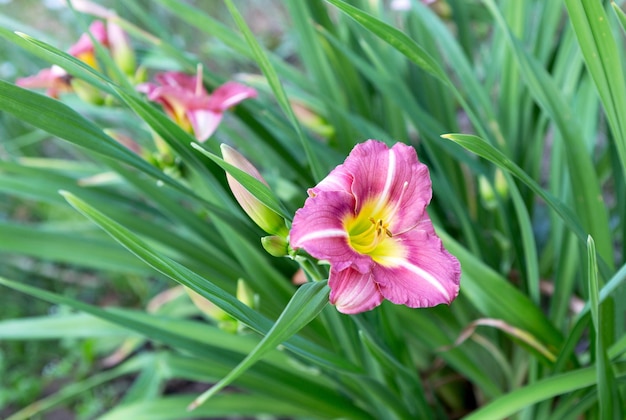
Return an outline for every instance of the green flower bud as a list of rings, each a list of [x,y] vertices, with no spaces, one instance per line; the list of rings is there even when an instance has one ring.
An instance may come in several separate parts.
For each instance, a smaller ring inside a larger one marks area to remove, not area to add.
[[[231,190],[237,201],[242,208],[255,223],[266,232],[270,234],[287,237],[288,231],[284,219],[274,211],[266,206],[252,194],[233,177],[227,173],[227,180]],[[230,164],[252,176],[266,185],[268,185],[259,172],[246,158],[234,149],[222,143],[221,147],[222,155],[225,161]]]
[[[262,245],[265,250],[271,255],[275,257],[284,257],[289,254],[289,250],[288,243],[285,237],[279,236],[267,236],[261,238]]]

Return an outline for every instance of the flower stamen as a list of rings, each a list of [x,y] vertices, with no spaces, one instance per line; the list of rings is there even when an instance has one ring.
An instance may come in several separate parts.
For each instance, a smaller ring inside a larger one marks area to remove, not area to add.
[[[378,246],[388,237],[393,237],[392,233],[389,229],[389,224],[384,222],[385,221],[381,218],[376,219],[370,216],[368,219],[370,223],[367,228],[360,232],[354,232],[356,225],[352,229],[348,229],[349,233],[349,241],[353,249],[362,254],[370,254],[375,251]]]

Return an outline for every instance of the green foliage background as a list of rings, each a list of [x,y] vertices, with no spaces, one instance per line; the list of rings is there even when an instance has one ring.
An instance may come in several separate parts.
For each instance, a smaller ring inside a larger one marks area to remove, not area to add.
[[[105,49],[98,52],[102,73],[63,52],[87,29],[91,17],[66,9],[45,12],[51,17],[32,20],[44,7],[38,2],[9,2],[0,15],[1,58],[0,105],[0,309],[0,370],[3,388],[0,404],[12,419],[28,418],[62,406],[87,418],[184,418],[187,406],[205,387],[232,376],[234,388],[213,396],[193,414],[202,417],[264,415],[310,418],[602,418],[623,419],[626,339],[625,243],[626,229],[626,86],[624,82],[624,15],[619,5],[593,0],[540,1],[440,0],[429,8],[414,0],[409,11],[395,11],[384,1],[193,2],[156,0],[136,2],[101,2],[116,10],[133,40],[140,63],[148,69],[193,71],[203,62],[205,85],[212,89],[232,77],[257,88],[260,98],[246,101],[230,112],[214,137],[201,146],[119,75]],[[262,232],[247,218],[229,192],[219,157],[219,142],[233,144],[260,169],[270,185],[269,191],[244,178],[241,182],[266,203],[290,215],[303,203],[307,190],[344,159],[355,144],[370,138],[412,144],[431,171],[434,196],[429,212],[447,248],[462,262],[461,295],[451,306],[414,310],[386,303],[374,311],[348,318],[325,304],[328,290],[322,281],[298,289],[290,282],[298,267],[293,260],[270,257],[261,247]],[[109,95],[106,106],[89,105],[70,94],[58,101],[15,86],[13,82],[54,63]],[[118,131],[149,149],[157,132],[176,158],[163,167],[132,152],[113,138]],[[191,289],[222,309],[236,332],[198,310],[178,284]],[[51,360],[62,382],[51,385],[56,392],[30,405],[51,381],[42,365]],[[236,298],[237,280],[243,279],[257,296],[252,308]],[[322,119],[309,126],[293,108],[297,103]]]

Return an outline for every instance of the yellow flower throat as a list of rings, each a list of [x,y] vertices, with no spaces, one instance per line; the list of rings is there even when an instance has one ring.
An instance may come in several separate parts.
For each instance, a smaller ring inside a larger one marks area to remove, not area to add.
[[[344,227],[348,235],[348,240],[350,245],[357,253],[370,255],[375,261],[398,251],[396,241],[388,239],[393,238],[393,234],[389,228],[392,214],[386,206],[376,208],[375,203],[371,201],[364,204],[359,213],[355,216],[348,217],[344,222]]]

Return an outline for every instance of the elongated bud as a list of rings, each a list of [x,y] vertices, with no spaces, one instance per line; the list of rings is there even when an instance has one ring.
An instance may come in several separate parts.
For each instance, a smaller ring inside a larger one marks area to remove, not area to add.
[[[236,296],[238,300],[245,304],[247,306],[251,308],[257,308],[257,296],[247,283],[241,277],[237,282]]]
[[[497,199],[493,188],[489,180],[484,175],[480,175],[478,180],[479,184],[479,189],[481,200],[486,209],[491,210],[495,209],[497,206]]]
[[[332,137],[335,131],[333,127],[321,116],[302,103],[292,100],[291,103],[292,108],[297,118],[301,124],[320,136],[326,139]]]
[[[284,219],[278,214],[266,206],[260,201],[235,179],[227,173],[227,180],[230,188],[237,201],[242,208],[255,223],[266,232],[270,234],[286,237],[288,232]],[[227,145],[221,144],[221,150],[224,161],[230,164],[252,176],[266,185],[268,185],[259,172],[246,158],[234,149]]]
[[[117,23],[115,23],[114,19],[107,20],[107,34],[112,57],[117,66],[128,76],[134,76],[136,69],[136,62],[135,55],[130,43],[129,37]]]
[[[507,182],[501,169],[497,168],[495,172],[494,179],[494,183],[496,192],[503,198],[508,198],[509,194],[509,190]]]
[[[75,78],[71,79],[71,86],[79,98],[84,101],[91,104],[97,105],[101,105],[105,102],[105,97],[101,91],[92,85],[85,81]]]
[[[184,287],[185,290],[193,303],[202,313],[215,322],[220,329],[233,333],[237,331],[237,320],[208,300],[190,288]]]
[[[261,242],[264,249],[271,255],[275,257],[284,257],[288,255],[289,251],[288,243],[285,237],[281,236],[267,236],[261,238]]]

